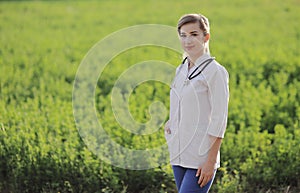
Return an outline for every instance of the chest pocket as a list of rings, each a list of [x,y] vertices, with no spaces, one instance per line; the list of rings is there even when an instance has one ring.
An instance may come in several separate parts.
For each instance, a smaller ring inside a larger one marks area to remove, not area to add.
[[[202,76],[201,74],[194,78],[195,79],[190,80],[190,84],[192,85],[189,86],[192,91],[197,93],[198,94],[203,94],[208,92],[208,86],[206,80],[203,75]]]

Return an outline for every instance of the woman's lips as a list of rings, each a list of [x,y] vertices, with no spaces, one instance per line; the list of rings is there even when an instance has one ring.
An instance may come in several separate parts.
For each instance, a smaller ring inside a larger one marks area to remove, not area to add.
[[[191,50],[194,46],[186,46],[184,47],[188,50]]]

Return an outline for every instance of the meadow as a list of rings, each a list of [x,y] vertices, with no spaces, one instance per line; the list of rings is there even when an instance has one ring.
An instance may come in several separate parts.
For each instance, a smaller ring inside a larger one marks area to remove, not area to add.
[[[180,16],[186,13],[202,13],[211,20],[211,34],[210,47],[211,53],[230,73],[230,97],[228,125],[221,149],[221,167],[217,173],[211,192],[242,193],[300,192],[300,43],[300,2],[296,0],[254,0],[250,1],[240,0],[225,1],[219,0],[183,1],[176,0],[150,1],[100,0],[102,1],[0,1],[0,192],[7,193],[30,192],[87,192],[172,193],[176,190],[170,165],[166,163],[146,170],[134,170],[117,167],[106,162],[88,148],[88,144],[99,138],[90,138],[87,142],[80,133],[74,117],[73,90],[76,86],[76,74],[81,63],[91,48],[98,42],[119,30],[138,25],[149,24],[157,24],[175,27]],[[103,73],[95,85],[93,96],[97,117],[112,140],[124,147],[143,150],[154,148],[165,144],[163,127],[150,135],[139,135],[124,129],[117,120],[111,102],[115,83],[122,74],[132,66],[143,61],[163,61],[176,68],[181,61],[181,53],[174,50],[152,45],[145,45],[129,49],[115,56],[103,70]],[[156,108],[152,101],[160,101],[168,110],[169,104],[169,86],[158,81],[148,81],[140,84],[131,91],[116,89],[116,95],[122,102],[127,101],[129,110],[133,119],[141,123],[147,122],[151,117],[151,108]],[[146,69],[143,74],[159,73],[160,68],[156,66],[151,69]],[[155,155],[148,160],[153,163],[161,159],[161,155]],[[107,146],[94,148],[106,148],[114,154],[114,150]],[[171,34],[166,33],[160,38],[165,39]],[[91,121],[87,113],[85,122]],[[83,97],[88,93],[78,93]],[[116,155],[115,159],[125,159]],[[162,115],[163,121],[168,118]],[[132,79],[138,78],[132,74]]]

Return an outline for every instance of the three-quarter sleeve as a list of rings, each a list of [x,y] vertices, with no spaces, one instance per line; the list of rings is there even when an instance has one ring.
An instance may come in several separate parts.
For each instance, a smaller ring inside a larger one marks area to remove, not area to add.
[[[207,80],[208,84],[208,92],[209,100],[211,108],[210,120],[207,131],[209,135],[211,135],[217,137],[224,138],[227,122],[228,111],[229,93],[229,77],[228,73],[225,68],[219,65],[218,65],[216,70],[209,76]]]

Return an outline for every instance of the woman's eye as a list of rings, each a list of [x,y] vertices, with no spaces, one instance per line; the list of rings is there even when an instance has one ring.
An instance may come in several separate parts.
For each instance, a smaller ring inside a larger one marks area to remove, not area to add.
[[[198,36],[198,34],[192,34],[192,36]]]
[[[186,35],[184,34],[180,34],[180,37],[186,37]]]

